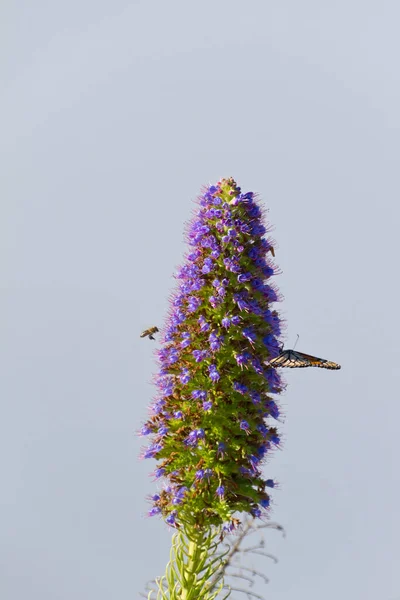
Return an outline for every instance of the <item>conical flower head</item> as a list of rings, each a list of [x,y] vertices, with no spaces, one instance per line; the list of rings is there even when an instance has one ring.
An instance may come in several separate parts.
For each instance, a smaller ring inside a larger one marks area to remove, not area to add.
[[[270,307],[278,300],[278,294],[270,280],[276,273],[276,267],[272,264],[273,246],[265,237],[266,231],[261,210],[251,192],[243,194],[233,179],[222,179],[217,185],[207,188],[199,199],[198,211],[188,230],[189,251],[185,263],[176,275],[180,285],[171,301],[171,311],[163,333],[163,346],[158,352],[160,368],[157,378],[158,395],[151,409],[151,415],[141,432],[152,436],[151,444],[144,452],[144,457],[157,459],[156,477],[163,478],[165,487],[155,496],[150,514],[162,514],[171,526],[187,521],[198,526],[236,522],[232,517],[235,512],[247,512],[259,517],[269,504],[269,497],[265,490],[272,480],[263,480],[261,466],[267,455],[280,441],[277,431],[269,420],[279,418],[279,410],[271,394],[277,394],[283,389],[280,377],[267,361],[279,354],[280,321],[277,312]]]

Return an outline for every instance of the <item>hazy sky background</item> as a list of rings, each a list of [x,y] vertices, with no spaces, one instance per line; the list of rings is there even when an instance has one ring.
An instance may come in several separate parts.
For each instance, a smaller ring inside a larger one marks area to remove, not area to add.
[[[142,441],[135,436],[153,395],[154,343],[138,338],[142,328],[164,321],[175,270],[184,252],[183,230],[202,185],[233,175],[244,190],[259,191],[274,228],[277,261],[284,272],[276,281],[286,300],[279,306],[286,321],[289,347],[300,333],[298,349],[342,363],[342,371],[296,370],[287,372],[288,389],[282,400],[284,445],[266,467],[266,474],[281,481],[275,494],[272,517],[287,529],[286,540],[273,532],[267,536],[268,549],[279,557],[279,564],[261,563],[272,582],[255,590],[275,600],[397,600],[400,596],[400,520],[399,285],[400,3],[381,0],[179,1],[74,0],[57,2],[3,2],[3,82],[0,102],[3,199],[1,222],[1,396],[0,597],[5,600],[127,600],[138,597],[147,580],[163,572],[168,556],[171,532],[158,519],[145,519],[146,495],[157,490],[149,475],[156,462],[137,460]]]

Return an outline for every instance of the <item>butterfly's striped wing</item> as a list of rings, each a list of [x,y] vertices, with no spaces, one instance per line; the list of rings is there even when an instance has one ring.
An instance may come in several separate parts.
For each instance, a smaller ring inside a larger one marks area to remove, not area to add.
[[[279,356],[270,360],[268,364],[275,368],[295,368],[316,367],[337,370],[341,368],[341,366],[334,362],[293,350],[283,350]]]

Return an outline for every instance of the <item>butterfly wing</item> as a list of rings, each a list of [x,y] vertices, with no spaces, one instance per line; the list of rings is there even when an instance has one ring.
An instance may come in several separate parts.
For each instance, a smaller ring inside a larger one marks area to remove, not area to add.
[[[309,366],[329,369],[334,370],[338,370],[342,366],[332,361],[331,361],[303,353],[294,351],[292,352],[296,355],[296,359],[309,363],[304,366]]]
[[[285,350],[277,357],[269,361],[269,365],[275,368],[295,368],[316,367],[337,370],[341,368],[341,366],[334,362],[307,354],[293,350]]]
[[[303,368],[307,367],[311,365],[309,361],[302,358],[300,353],[298,353],[292,350],[284,350],[277,357],[270,360],[268,364],[276,368]]]

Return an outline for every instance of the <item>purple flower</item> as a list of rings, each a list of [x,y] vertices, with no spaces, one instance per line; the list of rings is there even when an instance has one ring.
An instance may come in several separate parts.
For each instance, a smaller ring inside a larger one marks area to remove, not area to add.
[[[164,336],[164,340],[163,340],[165,343],[170,342],[174,340],[175,327],[171,327],[166,333]]]
[[[226,294],[226,289],[222,286],[220,286],[217,290],[218,295],[220,298],[224,298]]]
[[[205,284],[205,283],[204,279],[199,278],[194,280],[193,281],[191,285],[191,291],[199,291]]]
[[[219,442],[218,445],[217,451],[217,455],[221,457],[222,459],[224,456],[224,452],[225,454],[226,448],[227,448],[225,443],[223,442]]]
[[[231,533],[236,530],[237,530],[240,524],[237,519],[233,519],[227,524],[223,526],[223,531],[227,533]]]
[[[171,365],[178,361],[179,359],[179,353],[177,349],[176,348],[172,348],[170,351],[167,361],[167,363]]]
[[[216,244],[217,243],[215,238],[213,235],[209,235],[202,239],[201,244],[202,247],[209,248],[215,248]]]
[[[274,336],[278,336],[281,334],[280,321],[279,317],[276,311],[274,311],[266,310],[263,315],[263,317],[266,323],[271,326],[272,333]]]
[[[268,278],[274,275],[275,273],[274,269],[267,264],[266,263],[262,270],[265,277],[266,278]]]
[[[264,370],[261,361],[256,357],[252,357],[250,362],[257,374],[262,375],[264,374]]]
[[[211,364],[209,367],[209,375],[210,379],[214,382],[218,381],[220,379],[220,375],[215,366],[216,365]]]
[[[268,300],[271,303],[276,302],[279,300],[278,296],[276,292],[272,286],[264,286],[264,295]]]
[[[195,296],[190,296],[188,299],[188,312],[191,313],[195,312],[199,307],[202,303],[202,300],[199,298]]]
[[[191,353],[194,357],[196,362],[201,362],[207,357],[208,353],[206,350],[195,350]]]
[[[263,312],[263,310],[259,305],[257,301],[253,299],[252,299],[248,301],[250,312],[256,315],[261,316]]]
[[[257,335],[253,330],[253,329],[249,327],[242,329],[242,335],[247,338],[250,342],[255,342],[257,339]]]
[[[231,324],[231,320],[227,317],[224,317],[221,322],[222,326],[227,329],[229,328]]]
[[[211,295],[209,298],[209,302],[213,308],[216,308],[221,304],[222,300],[221,298],[217,296]]]
[[[225,531],[231,531],[239,526],[234,514],[242,511],[259,516],[270,500],[263,490],[274,480],[262,480],[261,469],[269,451],[280,443],[279,433],[268,421],[279,416],[279,408],[270,395],[281,391],[283,386],[277,370],[269,366],[269,360],[279,354],[280,320],[271,303],[279,299],[276,289],[267,283],[277,271],[264,255],[273,247],[263,236],[267,230],[262,221],[262,214],[251,192],[244,194],[232,179],[224,179],[202,192],[193,221],[188,228],[187,238],[189,246],[185,264],[177,271],[177,289],[172,297],[168,319],[163,328],[164,333],[163,346],[158,352],[159,370],[156,380],[157,392],[148,422],[143,425],[141,435],[150,435],[150,445],[142,455],[159,460],[154,475],[166,482],[163,490],[152,497],[154,514],[161,514],[170,526],[183,527],[188,520],[195,525],[223,526]]]
[[[233,384],[233,386],[234,390],[244,395],[245,394],[248,392],[248,388],[245,385],[235,381]]]
[[[260,459],[253,455],[250,455],[248,458],[249,461],[253,470],[256,470],[258,465],[260,461]]]
[[[172,395],[174,392],[175,387],[173,381],[169,381],[162,386],[161,391],[161,398],[166,398]]]
[[[160,380],[158,385],[161,390],[161,395],[164,399],[165,398],[173,394],[174,390],[174,384],[172,380],[170,379],[163,379],[161,380]]]
[[[213,330],[209,336],[210,347],[213,352],[219,350],[220,347],[223,339],[220,335],[219,337]]]
[[[162,413],[163,409],[166,404],[166,401],[164,400],[160,400],[154,404],[151,408],[151,412],[155,415]]]
[[[173,306],[178,307],[182,306],[183,302],[183,296],[179,295],[172,301]]]
[[[247,352],[243,352],[243,353],[235,355],[235,359],[238,365],[242,367],[250,361],[251,355]]]
[[[275,482],[271,479],[269,479],[265,481],[265,485],[268,487],[273,488],[275,487]]]
[[[278,419],[280,415],[280,413],[279,409],[273,399],[268,399],[265,403],[264,408],[265,406],[266,413],[266,417],[270,416],[274,418],[274,419]]]
[[[253,236],[261,236],[265,234],[266,232],[266,230],[264,226],[260,223],[253,221],[252,224],[251,232]]]
[[[174,314],[172,315],[172,319],[171,319],[173,324],[178,325],[184,322],[186,318],[186,317],[185,313],[181,310],[176,310]]]
[[[265,372],[265,379],[267,380],[269,387],[271,393],[279,393],[282,387],[282,383],[279,375],[277,374],[276,369],[268,368]]]
[[[263,338],[263,342],[267,349],[271,358],[277,357],[280,353],[280,346],[276,338],[272,335],[268,335]]]
[[[174,497],[172,501],[172,504],[177,505],[182,504],[184,497],[187,491],[187,487],[184,486],[177,490]]]
[[[210,273],[213,268],[213,261],[211,258],[207,258],[204,260],[204,264],[202,268],[202,272],[203,274],[207,274]]]
[[[196,249],[187,255],[188,260],[193,262],[197,260],[201,255],[201,251],[198,249]]]
[[[140,435],[142,436],[146,436],[152,433],[152,429],[146,424],[141,428],[139,436]]]
[[[268,434],[269,430],[264,423],[257,425],[257,429],[262,435],[264,438]]]
[[[256,391],[251,391],[249,395],[250,395],[251,401],[252,399],[253,404],[258,404],[261,402],[261,398],[260,394]]]
[[[240,266],[238,262],[237,256],[233,256],[229,258],[225,258],[223,262],[224,262],[225,267],[229,272],[236,273],[240,273]],[[230,239],[231,238],[227,237],[227,242],[230,243]]]
[[[210,324],[208,323],[203,315],[201,315],[198,320],[198,323],[199,321],[201,331],[208,331],[210,328]]]
[[[149,510],[148,515],[149,516],[151,517],[161,513],[161,508],[157,506],[155,506]]]
[[[197,430],[195,430],[190,432],[186,439],[184,441],[184,445],[192,447],[196,447],[200,438],[198,433]]]
[[[239,470],[242,475],[248,478],[251,477],[252,477],[253,473],[251,469],[247,468],[248,467],[241,466]]]
[[[166,469],[164,468],[157,468],[154,472],[154,474],[157,479],[163,477],[165,475],[166,471]]]
[[[177,511],[175,510],[174,509],[166,518],[166,522],[170,525],[174,525],[176,520],[177,515]]]
[[[179,378],[182,384],[186,385],[190,380],[191,378],[190,372],[188,368],[183,368],[181,371],[181,375],[180,373]]]
[[[160,443],[154,443],[149,446],[145,451],[143,455],[144,459],[153,458],[163,449],[163,445]]]
[[[257,449],[257,453],[261,460],[264,456],[265,456],[270,448],[270,444],[269,442],[265,442]]]
[[[207,392],[205,390],[201,390],[195,389],[191,394],[192,398],[196,399],[205,400],[207,396]]]

